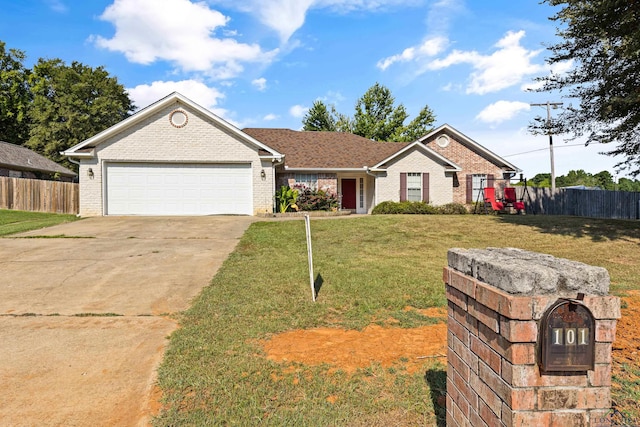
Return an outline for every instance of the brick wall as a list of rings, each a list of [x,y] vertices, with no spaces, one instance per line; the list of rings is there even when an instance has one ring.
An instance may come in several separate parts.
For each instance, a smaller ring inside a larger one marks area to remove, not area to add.
[[[330,193],[337,194],[338,192],[338,181],[336,173],[317,173],[317,189]],[[279,189],[281,185],[292,187],[296,184],[296,174],[292,172],[278,172],[276,180]],[[308,173],[313,174],[313,171]]]
[[[511,294],[447,266],[444,270],[448,311],[447,426],[502,426],[506,427],[587,426],[599,427],[607,425],[607,415],[611,405],[610,389],[611,383],[611,349],[615,335],[616,319],[620,317],[619,298],[610,296],[587,296],[583,302],[591,311],[595,319],[595,369],[586,372],[546,374],[539,369],[537,355],[539,322],[547,308],[558,299],[558,295],[526,296]]]
[[[447,134],[450,141],[447,147],[442,147],[437,144],[436,139],[442,134],[440,133],[423,142],[426,146],[454,162],[462,168],[461,172],[456,173],[456,177],[454,180],[453,197],[453,201],[457,203],[466,203],[467,199],[466,190],[466,176],[472,174],[480,174],[493,175],[497,179],[502,179],[503,170],[488,160],[479,153],[459,141],[451,135]],[[501,183],[496,181],[494,186],[498,187]]]

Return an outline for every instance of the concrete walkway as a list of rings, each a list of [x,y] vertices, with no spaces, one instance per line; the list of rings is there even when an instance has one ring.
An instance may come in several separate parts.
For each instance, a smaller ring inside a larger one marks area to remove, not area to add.
[[[210,281],[249,225],[257,219],[250,217],[214,216],[210,217],[114,217],[90,218],[0,240],[0,343],[0,386],[4,392],[0,404],[0,419],[3,425],[63,425],[67,426],[102,425],[147,425],[157,408],[155,382],[157,368],[162,359],[168,336],[178,325],[171,315],[189,307],[192,300]]]

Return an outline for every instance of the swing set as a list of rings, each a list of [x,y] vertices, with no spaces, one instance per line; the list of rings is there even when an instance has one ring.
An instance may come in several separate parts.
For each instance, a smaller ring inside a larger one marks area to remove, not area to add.
[[[510,186],[510,180],[506,180],[506,184],[503,188],[502,198],[496,197],[496,188],[492,186],[485,186],[486,179],[482,178],[480,182],[481,188],[478,194],[474,209],[474,213],[479,213],[478,210],[484,208],[485,215],[491,211],[499,213],[513,213],[514,211],[518,214],[526,213],[527,205],[524,200],[531,201],[526,179],[524,179],[524,186],[520,198],[517,197],[516,188]],[[490,181],[495,181],[498,179],[493,179]],[[527,204],[531,207],[531,202]]]

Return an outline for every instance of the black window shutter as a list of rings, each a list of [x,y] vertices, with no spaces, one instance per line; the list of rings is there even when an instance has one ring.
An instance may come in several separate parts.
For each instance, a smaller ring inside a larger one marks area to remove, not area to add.
[[[466,175],[466,202],[469,203],[473,203],[473,175],[468,174],[470,175]]]

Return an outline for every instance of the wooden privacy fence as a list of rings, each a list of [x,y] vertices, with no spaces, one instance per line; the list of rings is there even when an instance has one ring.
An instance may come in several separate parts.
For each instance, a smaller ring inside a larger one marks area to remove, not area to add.
[[[79,211],[79,188],[77,183],[5,177],[0,177],[0,209],[5,209],[56,213],[77,214]]]
[[[550,188],[544,188],[528,187],[529,198],[525,193],[524,201],[527,206],[527,213],[550,215],[564,215],[596,218],[627,219],[635,220],[640,218],[640,192],[632,192],[597,190],[567,189],[557,189],[553,194]],[[524,188],[518,187],[518,194],[522,195]]]

